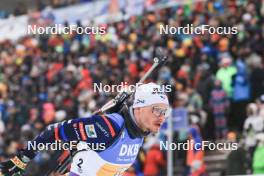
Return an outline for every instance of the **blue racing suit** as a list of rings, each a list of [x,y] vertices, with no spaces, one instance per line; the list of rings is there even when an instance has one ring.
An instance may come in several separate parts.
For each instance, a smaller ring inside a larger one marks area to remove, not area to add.
[[[31,142],[40,143],[50,143],[59,140],[63,141],[63,142],[78,141],[78,152],[73,158],[70,171],[70,176],[77,176],[81,175],[86,176],[112,176],[122,175],[122,173],[132,165],[136,158],[144,138],[148,133],[144,132],[139,128],[137,126],[134,119],[132,108],[126,110],[120,113],[116,113],[101,115],[95,115],[88,118],[79,118],[55,124],[49,126],[38,136]],[[35,157],[36,151],[29,149],[25,149],[23,153],[27,156],[31,158]],[[89,150],[87,148],[79,147],[82,144],[88,144]]]

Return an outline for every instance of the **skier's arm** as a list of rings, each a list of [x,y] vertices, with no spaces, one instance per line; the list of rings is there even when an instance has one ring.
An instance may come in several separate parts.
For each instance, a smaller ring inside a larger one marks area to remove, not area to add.
[[[96,115],[89,118],[79,118],[54,124],[49,126],[38,136],[32,141],[30,141],[31,143],[35,142],[37,144],[41,143],[45,144],[48,143],[52,143],[59,140],[63,142],[76,141],[85,141],[89,143],[109,143],[117,135],[120,130],[121,126],[117,123],[115,121],[110,115],[106,116],[104,115],[100,116]],[[25,148],[24,154],[30,158],[32,158],[36,155],[34,150]]]
[[[38,146],[41,142],[42,144],[53,143],[59,140],[64,142],[75,141],[85,141],[88,143],[103,143],[106,145],[110,143],[116,136],[120,132],[121,128],[121,124],[116,122],[114,116],[110,115],[107,116],[103,115],[101,116],[97,115],[89,118],[79,118],[50,125],[39,135],[33,140],[29,142]],[[10,167],[15,169],[11,171],[15,173],[19,172],[23,172],[28,161],[34,158],[37,152],[37,151],[27,145],[24,149],[19,152],[19,155],[0,165],[2,172],[10,173]]]

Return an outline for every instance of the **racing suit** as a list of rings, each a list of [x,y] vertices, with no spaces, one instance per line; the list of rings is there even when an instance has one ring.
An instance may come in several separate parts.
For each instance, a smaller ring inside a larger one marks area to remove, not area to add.
[[[48,143],[60,140],[64,142],[75,141],[79,142],[77,146],[78,152],[73,156],[73,160],[70,171],[70,176],[115,176],[122,175],[122,173],[132,165],[136,158],[144,138],[149,132],[143,132],[136,124],[133,113],[132,107],[128,108],[126,105],[119,113],[114,113],[102,115],[95,115],[88,118],[79,118],[55,124],[49,126],[38,136],[31,142],[40,143]],[[32,159],[35,156],[36,152],[31,149],[25,149],[22,153]],[[88,145],[82,145],[84,144],[90,144]]]

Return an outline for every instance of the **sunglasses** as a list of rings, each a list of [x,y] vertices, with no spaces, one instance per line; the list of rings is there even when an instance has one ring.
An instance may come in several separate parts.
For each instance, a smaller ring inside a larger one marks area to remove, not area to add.
[[[152,106],[152,112],[156,117],[165,116],[163,117],[168,117],[168,108],[163,108],[156,106]]]

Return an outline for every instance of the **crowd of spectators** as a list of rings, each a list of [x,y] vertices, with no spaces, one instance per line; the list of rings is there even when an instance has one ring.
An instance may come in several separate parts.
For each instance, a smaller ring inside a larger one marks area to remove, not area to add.
[[[168,93],[172,108],[183,106],[187,108],[190,113],[197,115],[203,139],[225,139],[229,131],[242,132],[245,120],[247,116],[246,109],[248,103],[256,101],[264,92],[264,73],[263,62],[264,58],[263,13],[261,8],[263,4],[259,1],[230,1],[219,2],[211,1],[172,7],[151,12],[146,12],[140,16],[133,16],[127,20],[105,25],[108,32],[104,35],[85,35],[75,34],[27,36],[16,42],[4,41],[0,43],[0,152],[1,160],[17,152],[18,148],[22,146],[25,141],[31,139],[49,124],[77,117],[89,115],[113,96],[105,92],[94,91],[94,83],[106,85],[119,85],[122,81],[131,84],[135,84],[146,70],[150,68],[157,47],[162,47],[168,54],[168,63],[148,80],[157,82],[166,85],[172,85],[173,91]],[[237,26],[239,30],[238,34],[222,35],[217,34],[189,35],[161,35],[158,28],[162,24],[168,24],[172,26],[185,26],[189,24],[209,24],[213,26]]]

